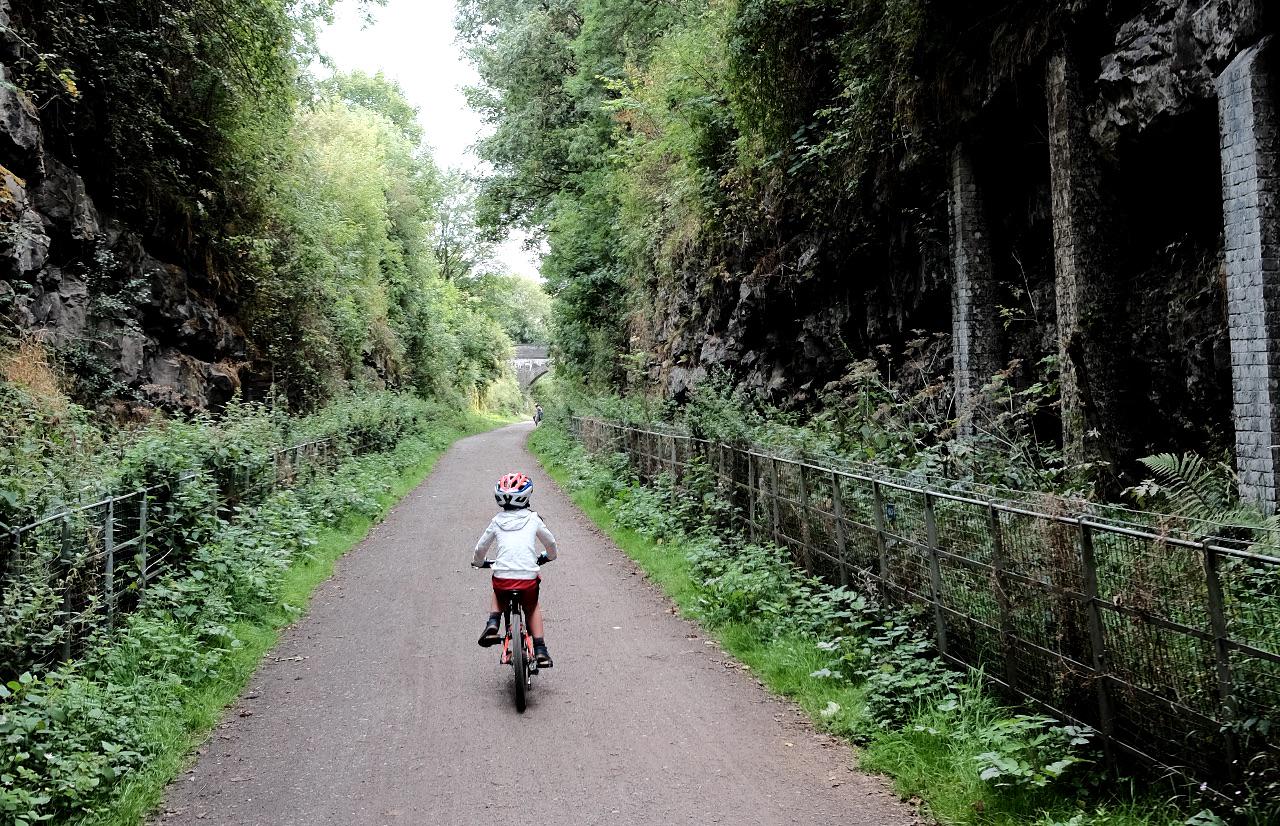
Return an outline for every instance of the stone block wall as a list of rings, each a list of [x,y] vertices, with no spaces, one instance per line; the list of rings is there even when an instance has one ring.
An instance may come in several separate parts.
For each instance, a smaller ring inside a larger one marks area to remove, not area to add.
[[[1280,462],[1280,166],[1273,61],[1274,48],[1269,38],[1241,52],[1218,78],[1224,213],[1225,256],[1237,464],[1242,494],[1273,513],[1276,507],[1278,466]]]

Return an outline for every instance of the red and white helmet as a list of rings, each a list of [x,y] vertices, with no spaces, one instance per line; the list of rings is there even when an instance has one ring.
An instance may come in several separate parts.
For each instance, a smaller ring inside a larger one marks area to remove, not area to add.
[[[527,508],[533,488],[533,483],[531,479],[522,473],[514,472],[504,475],[500,479],[495,487],[494,493],[497,504],[502,507],[512,509]]]

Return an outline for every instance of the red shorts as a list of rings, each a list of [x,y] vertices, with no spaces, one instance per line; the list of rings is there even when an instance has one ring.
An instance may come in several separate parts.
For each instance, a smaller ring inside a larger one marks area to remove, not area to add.
[[[494,576],[492,580],[492,587],[498,598],[500,606],[505,604],[503,596],[505,592],[515,592],[519,594],[520,603],[525,613],[526,617],[531,616],[538,603],[541,578],[529,579],[513,579]]]

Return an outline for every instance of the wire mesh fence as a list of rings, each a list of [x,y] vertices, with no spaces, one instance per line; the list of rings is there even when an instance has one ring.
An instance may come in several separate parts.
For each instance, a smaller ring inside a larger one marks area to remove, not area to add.
[[[1275,536],[1205,523],[1132,524],[1055,497],[1000,499],[923,485],[861,467],[855,472],[662,430],[574,417],[572,433],[591,452],[624,452],[643,480],[667,472],[679,480],[696,460],[732,495],[743,532],[753,541],[771,541],[789,550],[798,566],[833,583],[875,589],[888,603],[917,605],[928,613],[939,654],[956,665],[980,670],[1004,689],[1059,718],[1096,729],[1109,760],[1126,755],[1223,795],[1275,782],[1280,770],[1280,564]]]
[[[242,463],[228,478],[217,478],[212,471],[190,471],[171,481],[58,511],[37,521],[10,529],[0,524],[0,607],[12,624],[0,631],[0,678],[9,679],[13,670],[75,658],[94,633],[112,629],[120,616],[137,608],[151,584],[168,574],[180,571],[199,539],[198,518],[227,516],[243,501],[257,501],[276,488],[293,486],[303,479],[332,468],[340,458],[337,440],[323,439],[280,448]]]

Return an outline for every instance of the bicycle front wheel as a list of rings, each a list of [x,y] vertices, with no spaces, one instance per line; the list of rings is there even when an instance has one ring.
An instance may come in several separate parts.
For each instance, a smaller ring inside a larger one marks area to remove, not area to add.
[[[514,681],[514,697],[517,710],[523,714],[527,705],[527,694],[529,686],[528,662],[525,641],[524,619],[521,611],[517,607],[512,611],[511,636],[510,650]]]

